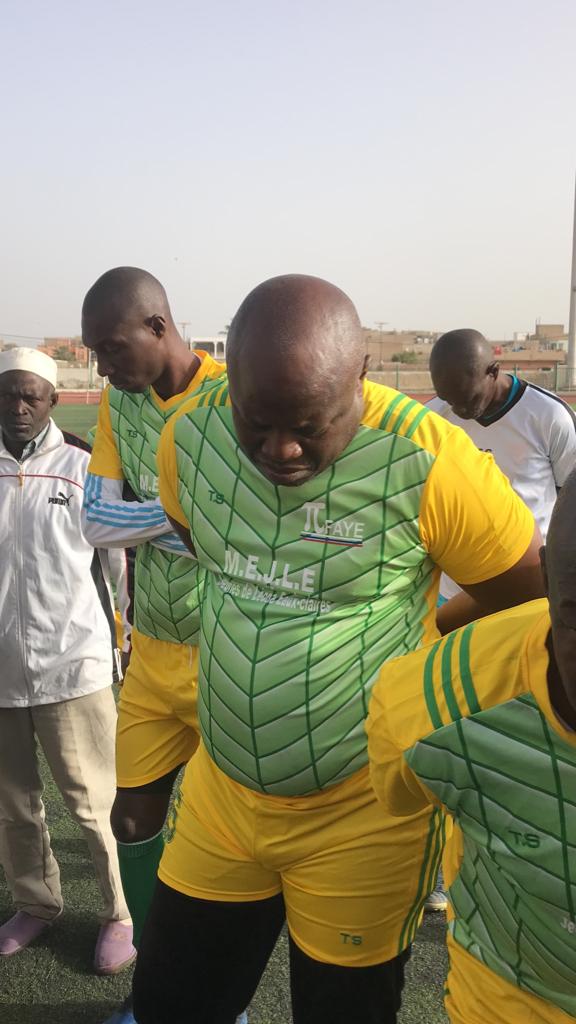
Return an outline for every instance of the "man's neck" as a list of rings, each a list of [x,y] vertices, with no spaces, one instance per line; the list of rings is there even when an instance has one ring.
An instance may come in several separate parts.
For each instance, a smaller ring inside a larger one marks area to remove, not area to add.
[[[3,433],[3,442],[6,449],[13,457],[19,461],[26,446],[29,442],[20,443],[8,438]]]
[[[483,413],[481,419],[488,418],[497,412],[505,403],[510,393],[513,383],[513,379],[508,373],[502,373],[496,379],[494,395],[492,401],[488,407]]]
[[[174,356],[171,360],[161,376],[154,383],[153,388],[161,399],[166,400],[184,392],[196,374],[201,364],[201,360],[195,353],[182,344],[182,347],[175,347]]]

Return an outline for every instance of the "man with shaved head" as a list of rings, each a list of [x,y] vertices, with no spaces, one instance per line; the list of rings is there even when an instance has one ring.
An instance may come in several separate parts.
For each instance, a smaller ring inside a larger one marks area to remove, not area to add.
[[[173,838],[164,851],[155,895],[143,936],[135,979],[135,1015],[139,1024],[193,1021],[197,1024],[229,1024],[252,996],[286,915],[289,929],[294,1024],[395,1022],[400,1003],[405,960],[435,873],[442,844],[443,816],[429,807],[400,822],[384,817],[370,788],[364,725],[371,689],[380,676],[386,682],[386,661],[436,637],[435,608],[440,566],[459,578],[487,611],[543,592],[538,560],[539,537],[533,518],[493,463],[459,431],[405,395],[365,380],[366,360],[359,318],[350,300],[340,289],[318,278],[292,274],[262,283],[240,306],[228,339],[229,376],[190,400],[165,428],[158,453],[161,501],[172,523],[205,569],[200,638],[199,715],[202,740],[185,773]]]
[[[452,1024],[568,1024],[576,1019],[576,879],[574,849],[576,836],[576,480],[574,471],[565,482],[550,521],[545,557],[549,602],[537,600],[479,621],[388,665],[388,678],[376,683],[368,723],[372,781],[387,814],[411,816],[431,803],[449,813],[456,823],[444,855],[452,910],[448,938],[451,966],[446,992],[446,1006]]]
[[[441,336],[432,349],[429,367],[437,397],[428,406],[465,431],[478,448],[490,453],[533,513],[544,539],[558,490],[576,464],[576,417],[571,409],[555,394],[512,374],[502,373],[489,342],[476,330],[455,330]],[[446,596],[455,592],[452,588]]]
[[[205,353],[191,351],[178,334],[163,286],[151,274],[138,268],[118,267],[102,275],[86,294],[82,311],[83,342],[96,355],[99,373],[111,381],[102,398],[84,500],[84,532],[89,541],[102,547],[137,547],[131,659],[120,697],[117,743],[117,795],[112,814],[125,894],[134,922],[134,941],[137,946],[155,882],[164,841],[162,832],[175,776],[194,751],[198,740],[196,712],[198,607],[201,584],[197,563],[174,533],[159,503],[156,452],[161,431],[170,417],[198,389],[222,373],[224,368]],[[113,1024],[131,1024],[134,1019],[129,1004],[112,1017]]]

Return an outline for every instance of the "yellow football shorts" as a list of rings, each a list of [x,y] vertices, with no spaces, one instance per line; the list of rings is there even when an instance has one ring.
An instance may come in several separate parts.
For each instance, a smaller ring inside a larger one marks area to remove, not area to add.
[[[448,945],[450,957],[450,969],[448,975],[445,1004],[451,1024],[574,1024],[574,1018],[555,1006],[523,990],[496,974],[457,944],[449,934]]]
[[[215,765],[201,742],[195,757],[188,763],[182,784],[173,837],[166,846],[158,874],[164,883],[185,895],[216,901],[256,901],[283,893],[290,932],[297,945],[309,956],[322,962],[352,966],[366,966],[390,960],[408,946],[419,923],[424,899],[435,881],[442,841],[443,823],[440,812],[428,809],[410,818],[389,818],[377,801],[369,782],[368,767],[322,793],[296,798],[269,796],[251,790],[230,779]]]
[[[198,744],[197,695],[198,647],[153,639],[134,629],[132,633],[132,651],[129,665],[119,698],[116,750],[117,786],[128,788],[147,784],[158,779],[190,759]]]

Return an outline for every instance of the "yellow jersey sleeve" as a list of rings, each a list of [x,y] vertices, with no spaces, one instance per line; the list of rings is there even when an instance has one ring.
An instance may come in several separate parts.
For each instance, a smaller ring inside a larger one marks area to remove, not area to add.
[[[454,427],[439,450],[425,486],[420,515],[420,529],[422,540],[433,561],[457,583],[463,585],[483,582],[512,568],[529,547],[535,527],[533,515],[513,490],[508,480],[495,463],[492,456],[479,450],[461,429]]]
[[[392,816],[409,816],[432,804],[440,805],[437,799],[420,781],[407,764],[404,754],[421,730],[424,736],[429,730],[429,721],[422,697],[421,681],[429,648],[425,647],[418,651],[387,663],[384,667],[372,693],[366,725],[371,782],[378,799]]]
[[[117,480],[124,480],[124,475],[118,450],[111,425],[109,401],[109,386],[104,390],[100,403],[96,431],[91,456],[88,467],[88,472],[95,475]]]
[[[160,501],[167,515],[172,519],[189,529],[189,525],[182,509],[179,498],[179,488],[177,459],[174,435],[174,428],[180,416],[176,415],[166,424],[161,434],[157,454],[157,463]]]
[[[215,373],[212,384],[204,390],[197,390],[182,406],[167,423],[161,434],[157,455],[157,461],[160,501],[167,515],[188,529],[190,526],[182,509],[179,498],[179,476],[175,437],[177,427],[181,420],[195,409],[207,405],[215,404],[220,405],[229,404],[227,379],[224,375],[225,368],[213,362],[220,372]]]

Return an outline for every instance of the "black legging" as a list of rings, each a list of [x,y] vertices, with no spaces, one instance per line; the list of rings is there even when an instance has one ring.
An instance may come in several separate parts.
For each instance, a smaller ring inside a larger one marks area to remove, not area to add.
[[[252,999],[284,922],[284,903],[281,895],[261,901],[228,903],[190,898],[159,882],[140,944],[134,980],[134,1014],[138,1024],[233,1024]],[[290,939],[291,992],[294,1024],[396,1024],[404,980],[404,966],[410,954],[408,949],[392,961],[369,967],[344,967],[322,963],[307,956]]]

